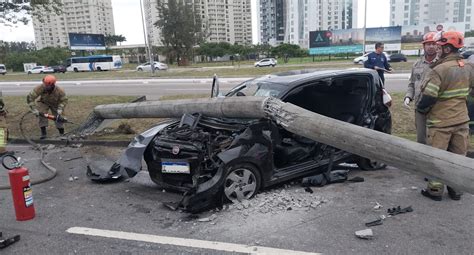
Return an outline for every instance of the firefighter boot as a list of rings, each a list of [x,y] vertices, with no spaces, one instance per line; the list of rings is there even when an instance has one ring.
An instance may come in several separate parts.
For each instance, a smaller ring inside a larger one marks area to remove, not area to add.
[[[460,200],[463,193],[455,190],[452,187],[448,186],[447,185],[447,189],[449,197],[454,200]]]
[[[61,140],[65,140],[66,138],[64,135],[64,128],[57,128],[59,132],[60,138]]]
[[[442,196],[444,192],[444,184],[438,181],[429,180],[427,187],[428,188],[421,190],[421,194],[424,196],[429,198],[435,201],[440,201],[442,200]]]
[[[46,127],[40,127],[41,131],[40,139],[45,139],[47,136]]]

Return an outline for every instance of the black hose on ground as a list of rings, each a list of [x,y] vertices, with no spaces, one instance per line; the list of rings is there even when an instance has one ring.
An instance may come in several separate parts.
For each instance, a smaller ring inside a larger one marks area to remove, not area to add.
[[[22,136],[29,144],[33,146],[33,148],[39,150],[40,152],[40,160],[43,166],[51,172],[49,176],[35,180],[31,180],[31,184],[33,185],[43,183],[48,181],[56,177],[57,173],[57,170],[46,162],[44,160],[45,153],[43,149],[40,145],[31,140],[25,133],[23,129],[23,124],[24,120],[27,115],[31,114],[31,112],[27,112],[21,117],[19,125],[20,131]],[[0,185],[0,190],[3,190],[10,189],[10,185]]]

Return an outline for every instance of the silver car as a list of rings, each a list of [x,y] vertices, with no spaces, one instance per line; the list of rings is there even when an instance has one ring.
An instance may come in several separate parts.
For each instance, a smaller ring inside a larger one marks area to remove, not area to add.
[[[4,64],[0,64],[0,73],[1,75],[5,75],[7,72],[6,68]]]
[[[27,71],[29,72],[26,73],[31,74],[37,74],[50,73],[54,73],[54,69],[50,67],[44,66],[37,66]]]
[[[257,67],[271,66],[272,67],[276,66],[277,62],[274,58],[264,58],[266,59],[261,59],[261,60],[254,63],[254,66]]]

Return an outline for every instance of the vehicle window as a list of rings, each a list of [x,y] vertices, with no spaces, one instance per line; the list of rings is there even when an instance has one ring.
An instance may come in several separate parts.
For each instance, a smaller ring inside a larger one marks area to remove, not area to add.
[[[238,95],[253,96],[267,97],[269,96],[274,97],[278,97],[288,88],[284,85],[276,83],[272,83],[264,81],[250,80],[238,86],[229,92],[226,96],[234,96]]]
[[[4,66],[0,66],[1,71],[2,70],[5,70],[5,67]]]

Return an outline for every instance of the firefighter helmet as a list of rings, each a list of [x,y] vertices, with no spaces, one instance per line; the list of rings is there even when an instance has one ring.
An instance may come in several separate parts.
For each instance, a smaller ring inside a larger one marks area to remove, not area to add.
[[[434,37],[436,36],[436,32],[429,32],[423,35],[423,39],[422,44],[424,44],[430,42],[435,42]]]
[[[53,75],[46,75],[43,79],[42,81],[43,83],[46,87],[50,86],[54,86],[56,82],[56,77]]]
[[[455,31],[451,31],[443,32],[444,31],[437,33],[434,39],[438,45],[443,45],[450,44],[454,47],[458,49],[463,47],[464,45],[464,36],[459,32]]]

